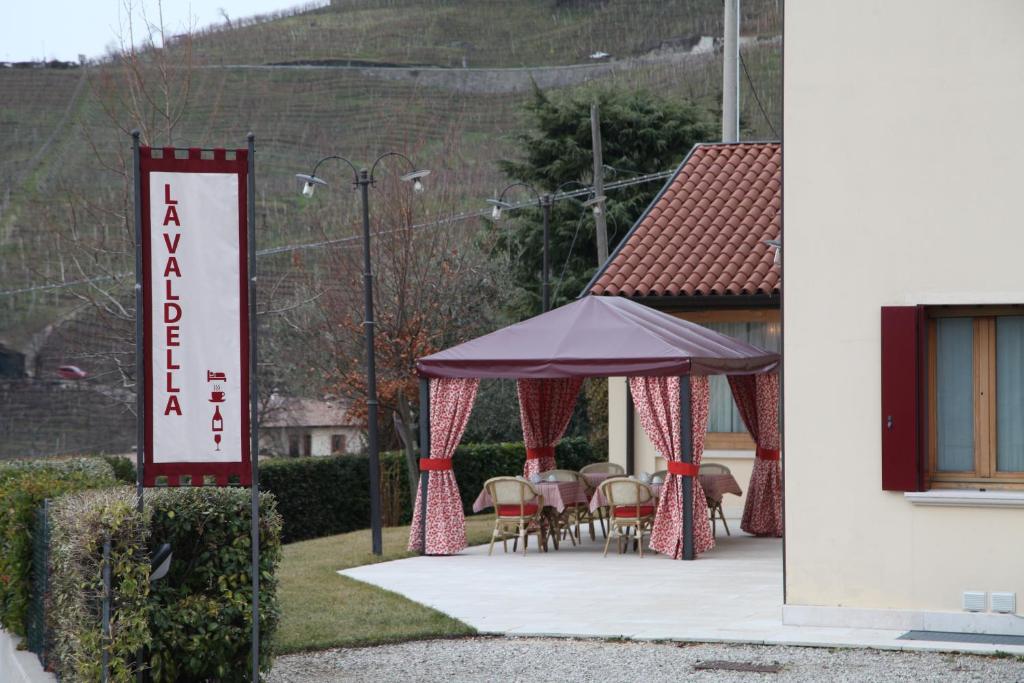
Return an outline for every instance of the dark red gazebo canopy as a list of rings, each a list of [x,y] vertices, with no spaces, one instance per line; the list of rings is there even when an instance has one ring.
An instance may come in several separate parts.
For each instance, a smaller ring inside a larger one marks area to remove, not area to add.
[[[542,378],[740,374],[762,373],[774,369],[780,360],[778,355],[624,298],[597,296],[586,296],[572,303],[418,360],[417,370],[421,376],[433,378]]]

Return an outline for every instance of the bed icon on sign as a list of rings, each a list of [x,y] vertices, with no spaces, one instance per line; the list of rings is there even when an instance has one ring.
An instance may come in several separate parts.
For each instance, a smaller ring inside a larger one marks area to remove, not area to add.
[[[214,384],[212,388],[211,394],[209,402],[214,403],[223,403],[225,400],[225,394],[220,384]],[[207,382],[226,382],[226,374],[223,372],[217,372],[209,370],[207,372]]]

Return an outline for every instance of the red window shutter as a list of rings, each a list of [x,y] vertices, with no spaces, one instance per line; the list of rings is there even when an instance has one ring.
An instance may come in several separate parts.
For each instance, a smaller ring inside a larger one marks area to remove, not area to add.
[[[881,317],[882,455],[882,489],[889,491],[923,491],[924,469],[923,409],[924,383],[924,312],[921,306],[882,307]]]

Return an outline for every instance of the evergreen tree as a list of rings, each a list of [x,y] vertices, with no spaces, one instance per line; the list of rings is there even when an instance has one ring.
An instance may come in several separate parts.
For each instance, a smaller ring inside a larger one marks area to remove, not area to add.
[[[600,104],[603,156],[606,183],[675,168],[696,143],[717,139],[717,129],[706,112],[689,103],[665,98],[641,91],[584,90],[565,97],[550,97],[537,87],[527,110],[533,129],[517,137],[523,148],[522,160],[502,160],[501,168],[511,180],[528,183],[542,193],[553,192],[562,185],[565,192],[591,183],[593,170],[590,107],[595,100]],[[568,199],[556,202],[551,209],[550,240],[550,276],[553,308],[575,299],[597,269],[597,248],[593,212]],[[520,208],[491,228],[499,231],[499,243],[512,257],[513,280],[517,289],[513,313],[520,318],[540,313],[543,232],[541,208]],[[607,191],[606,208],[609,250],[613,250],[662,187],[662,181],[652,181]],[[519,187],[506,193],[506,201],[519,202],[532,199],[532,194]]]

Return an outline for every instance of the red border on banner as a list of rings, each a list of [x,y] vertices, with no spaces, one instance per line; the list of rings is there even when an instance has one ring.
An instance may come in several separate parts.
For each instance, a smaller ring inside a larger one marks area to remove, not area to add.
[[[250,431],[250,346],[249,331],[247,183],[248,169],[248,149],[234,149],[234,159],[228,159],[226,149],[207,150],[213,158],[203,158],[203,149],[187,148],[187,158],[177,158],[178,148],[162,147],[162,158],[154,158],[152,147],[140,147],[140,154],[141,204],[142,208],[143,336],[145,378],[145,433],[143,486],[154,487],[158,477],[167,476],[167,486],[179,486],[181,476],[190,476],[192,486],[203,486],[205,476],[214,476],[217,486],[229,486],[229,478],[237,476],[239,485],[248,486],[252,484]],[[230,173],[238,175],[239,256],[240,350],[241,386],[244,399],[241,412],[241,460],[234,462],[153,462],[153,429],[152,314],[150,190],[149,175],[153,172],[206,173]]]

